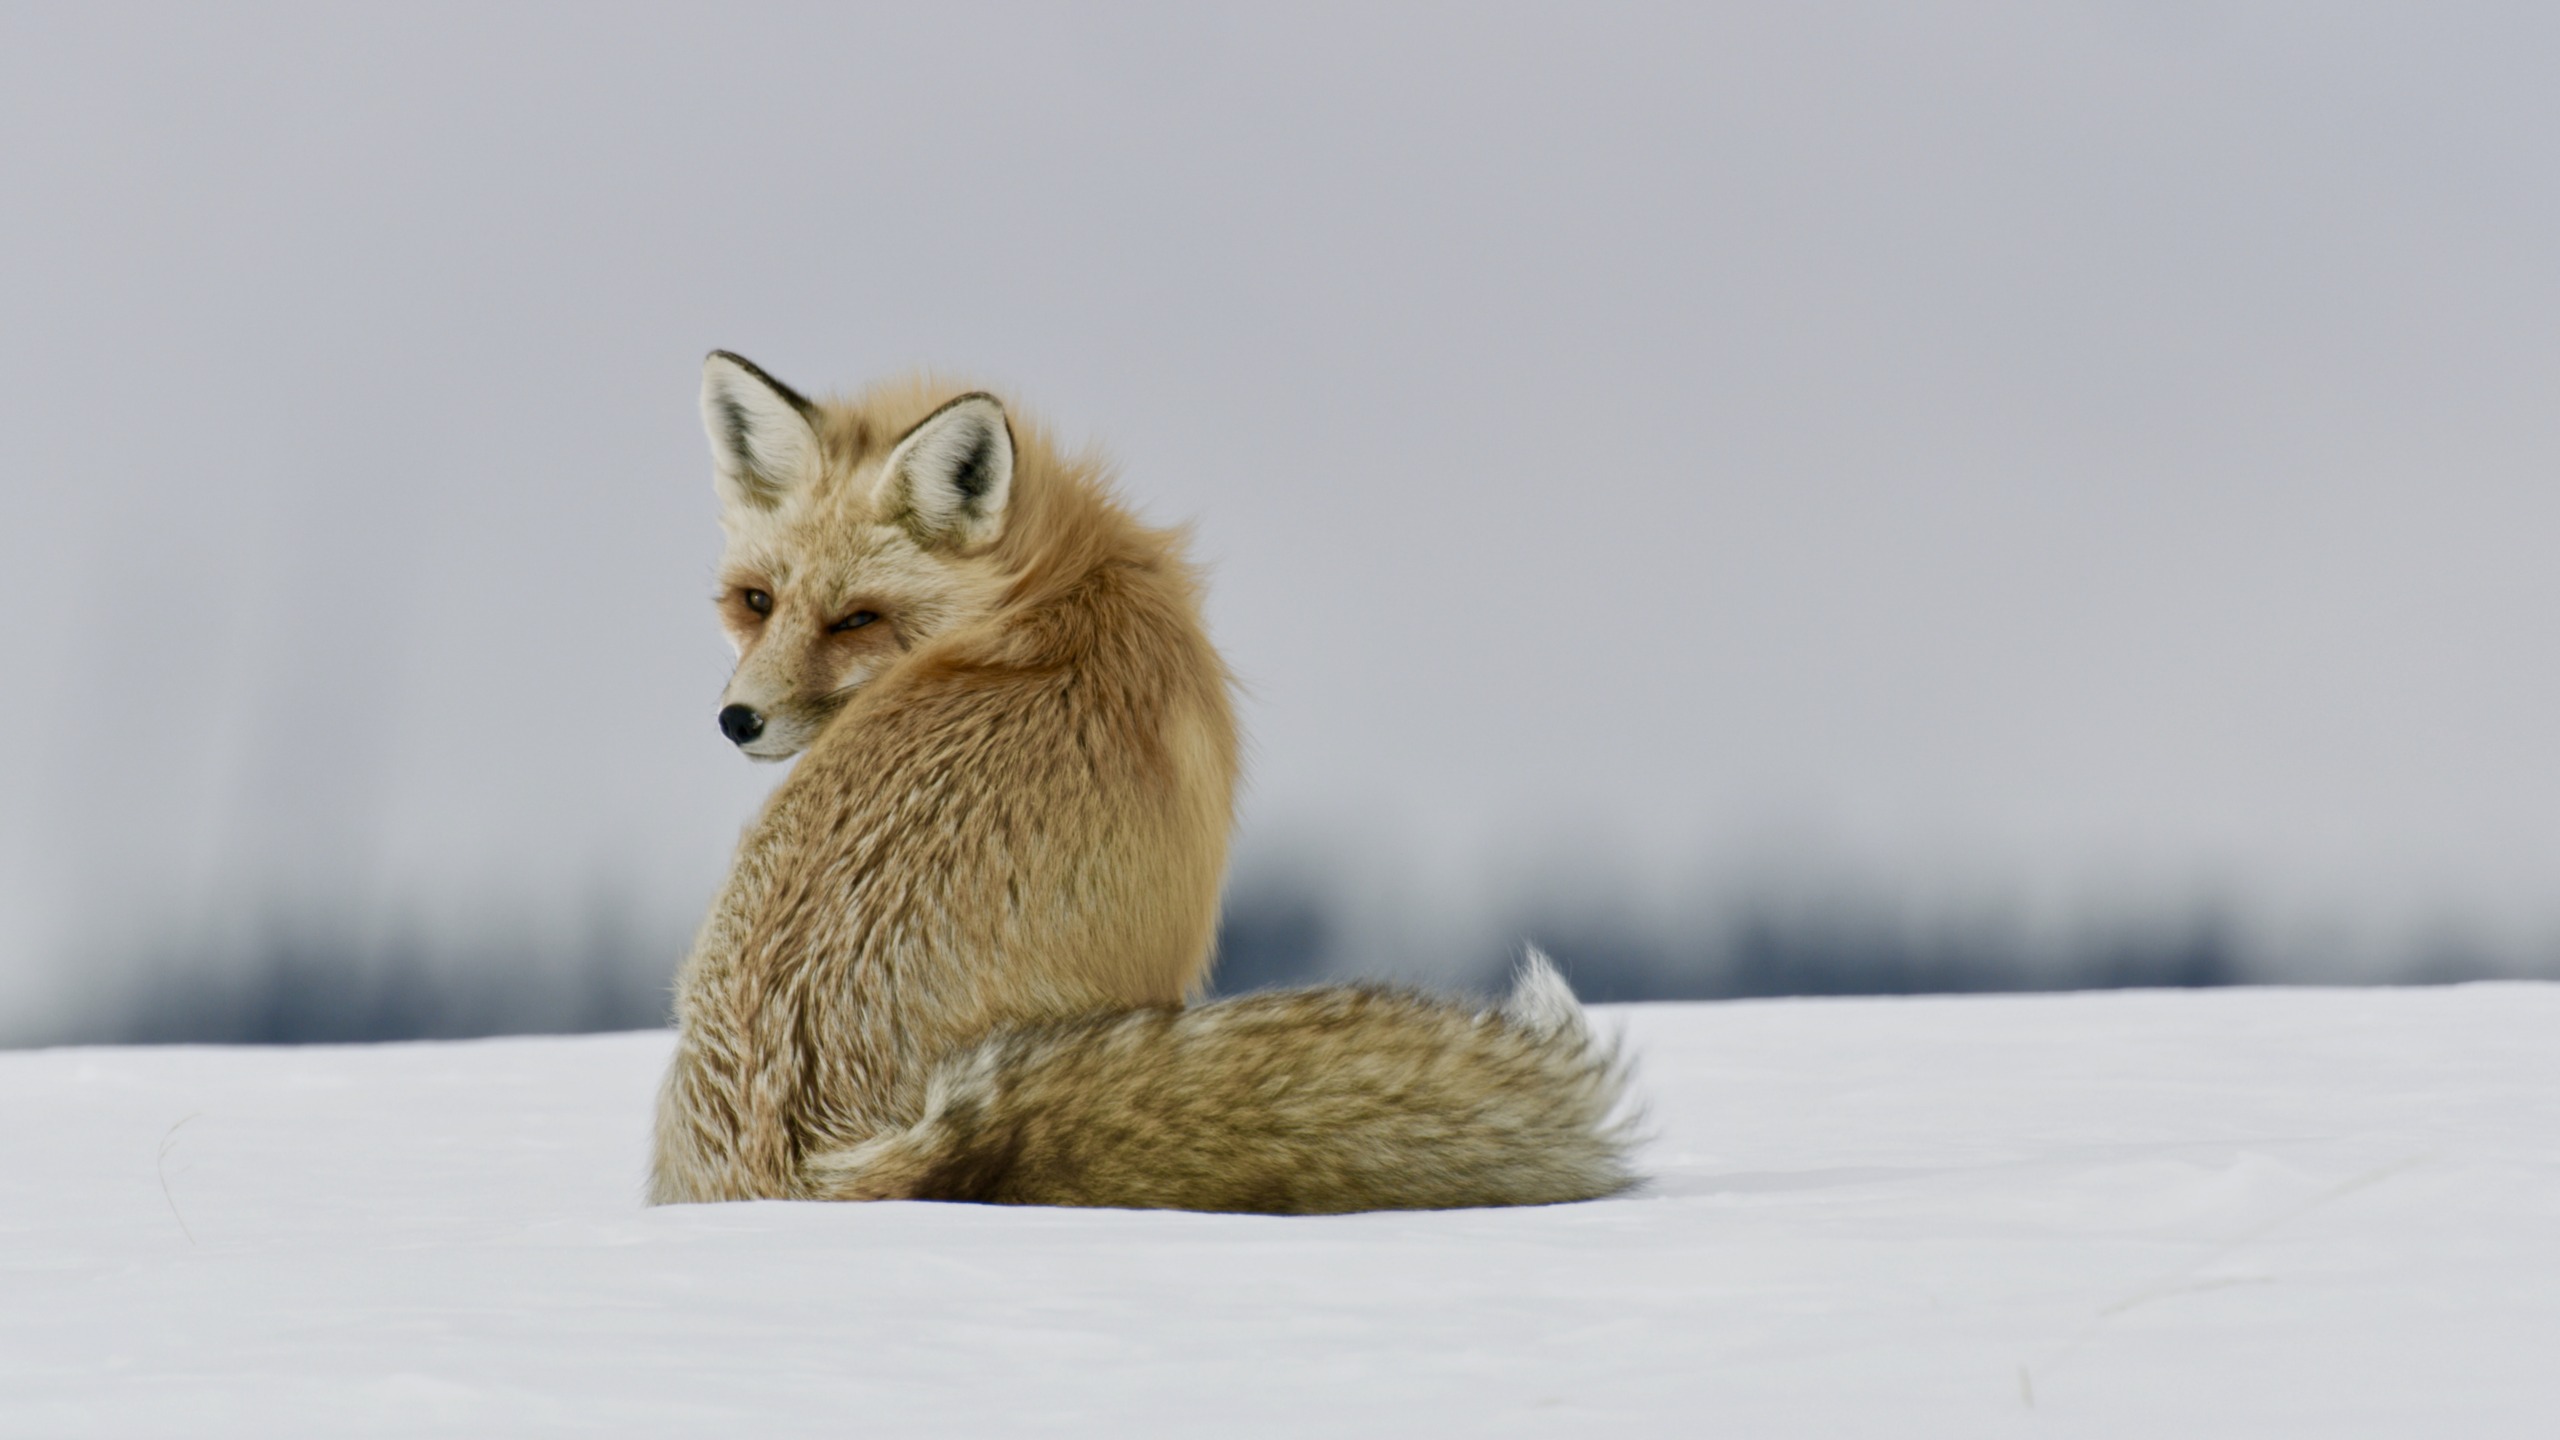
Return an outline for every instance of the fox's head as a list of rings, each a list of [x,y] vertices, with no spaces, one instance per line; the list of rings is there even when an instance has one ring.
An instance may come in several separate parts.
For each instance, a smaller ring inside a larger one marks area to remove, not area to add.
[[[705,361],[701,399],[727,542],[720,569],[719,616],[740,658],[717,715],[722,732],[752,759],[775,761],[797,754],[858,690],[919,645],[991,612],[1005,579],[990,553],[1003,532],[1014,474],[1015,444],[1002,404],[984,392],[938,397],[920,387],[879,393],[850,404],[811,402],[734,353],[714,352]]]

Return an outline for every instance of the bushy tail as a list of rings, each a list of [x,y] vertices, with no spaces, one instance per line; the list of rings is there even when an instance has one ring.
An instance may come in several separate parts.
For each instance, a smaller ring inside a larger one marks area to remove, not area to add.
[[[813,1196],[1285,1213],[1543,1204],[1602,1197],[1628,1187],[1629,1123],[1615,1118],[1627,1077],[1616,1046],[1599,1038],[1554,966],[1531,950],[1507,1001],[1489,1013],[1403,991],[1353,985],[1259,994],[1192,1007],[1116,1013],[1002,1033],[945,1059],[931,1076],[924,1115],[913,1127],[806,1161],[803,1178]]]

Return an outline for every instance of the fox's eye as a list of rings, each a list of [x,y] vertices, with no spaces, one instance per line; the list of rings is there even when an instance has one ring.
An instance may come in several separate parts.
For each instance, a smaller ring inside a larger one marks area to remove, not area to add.
[[[749,609],[760,615],[770,615],[773,603],[769,593],[759,589],[748,589],[743,592],[742,598]]]
[[[830,628],[832,632],[845,632],[861,628],[874,622],[879,618],[876,613],[867,610],[857,611],[833,624]]]

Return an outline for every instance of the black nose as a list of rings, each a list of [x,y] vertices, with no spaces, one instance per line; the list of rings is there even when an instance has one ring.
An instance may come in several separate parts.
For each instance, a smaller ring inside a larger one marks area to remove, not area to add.
[[[732,704],[721,709],[718,715],[718,724],[723,735],[735,744],[744,745],[758,738],[764,731],[764,719],[758,712],[742,704]]]

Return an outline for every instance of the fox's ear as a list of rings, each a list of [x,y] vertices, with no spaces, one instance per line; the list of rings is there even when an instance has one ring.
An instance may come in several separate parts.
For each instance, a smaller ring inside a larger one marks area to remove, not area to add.
[[[771,510],[819,473],[820,444],[814,425],[815,406],[744,358],[726,351],[713,351],[704,362],[701,401],[703,419],[715,461],[717,487],[725,507]]]
[[[973,393],[952,400],[917,424],[899,443],[886,462],[874,501],[882,519],[907,525],[923,542],[973,549],[993,541],[1002,531],[1014,465],[1014,446],[1004,408],[991,394]]]

